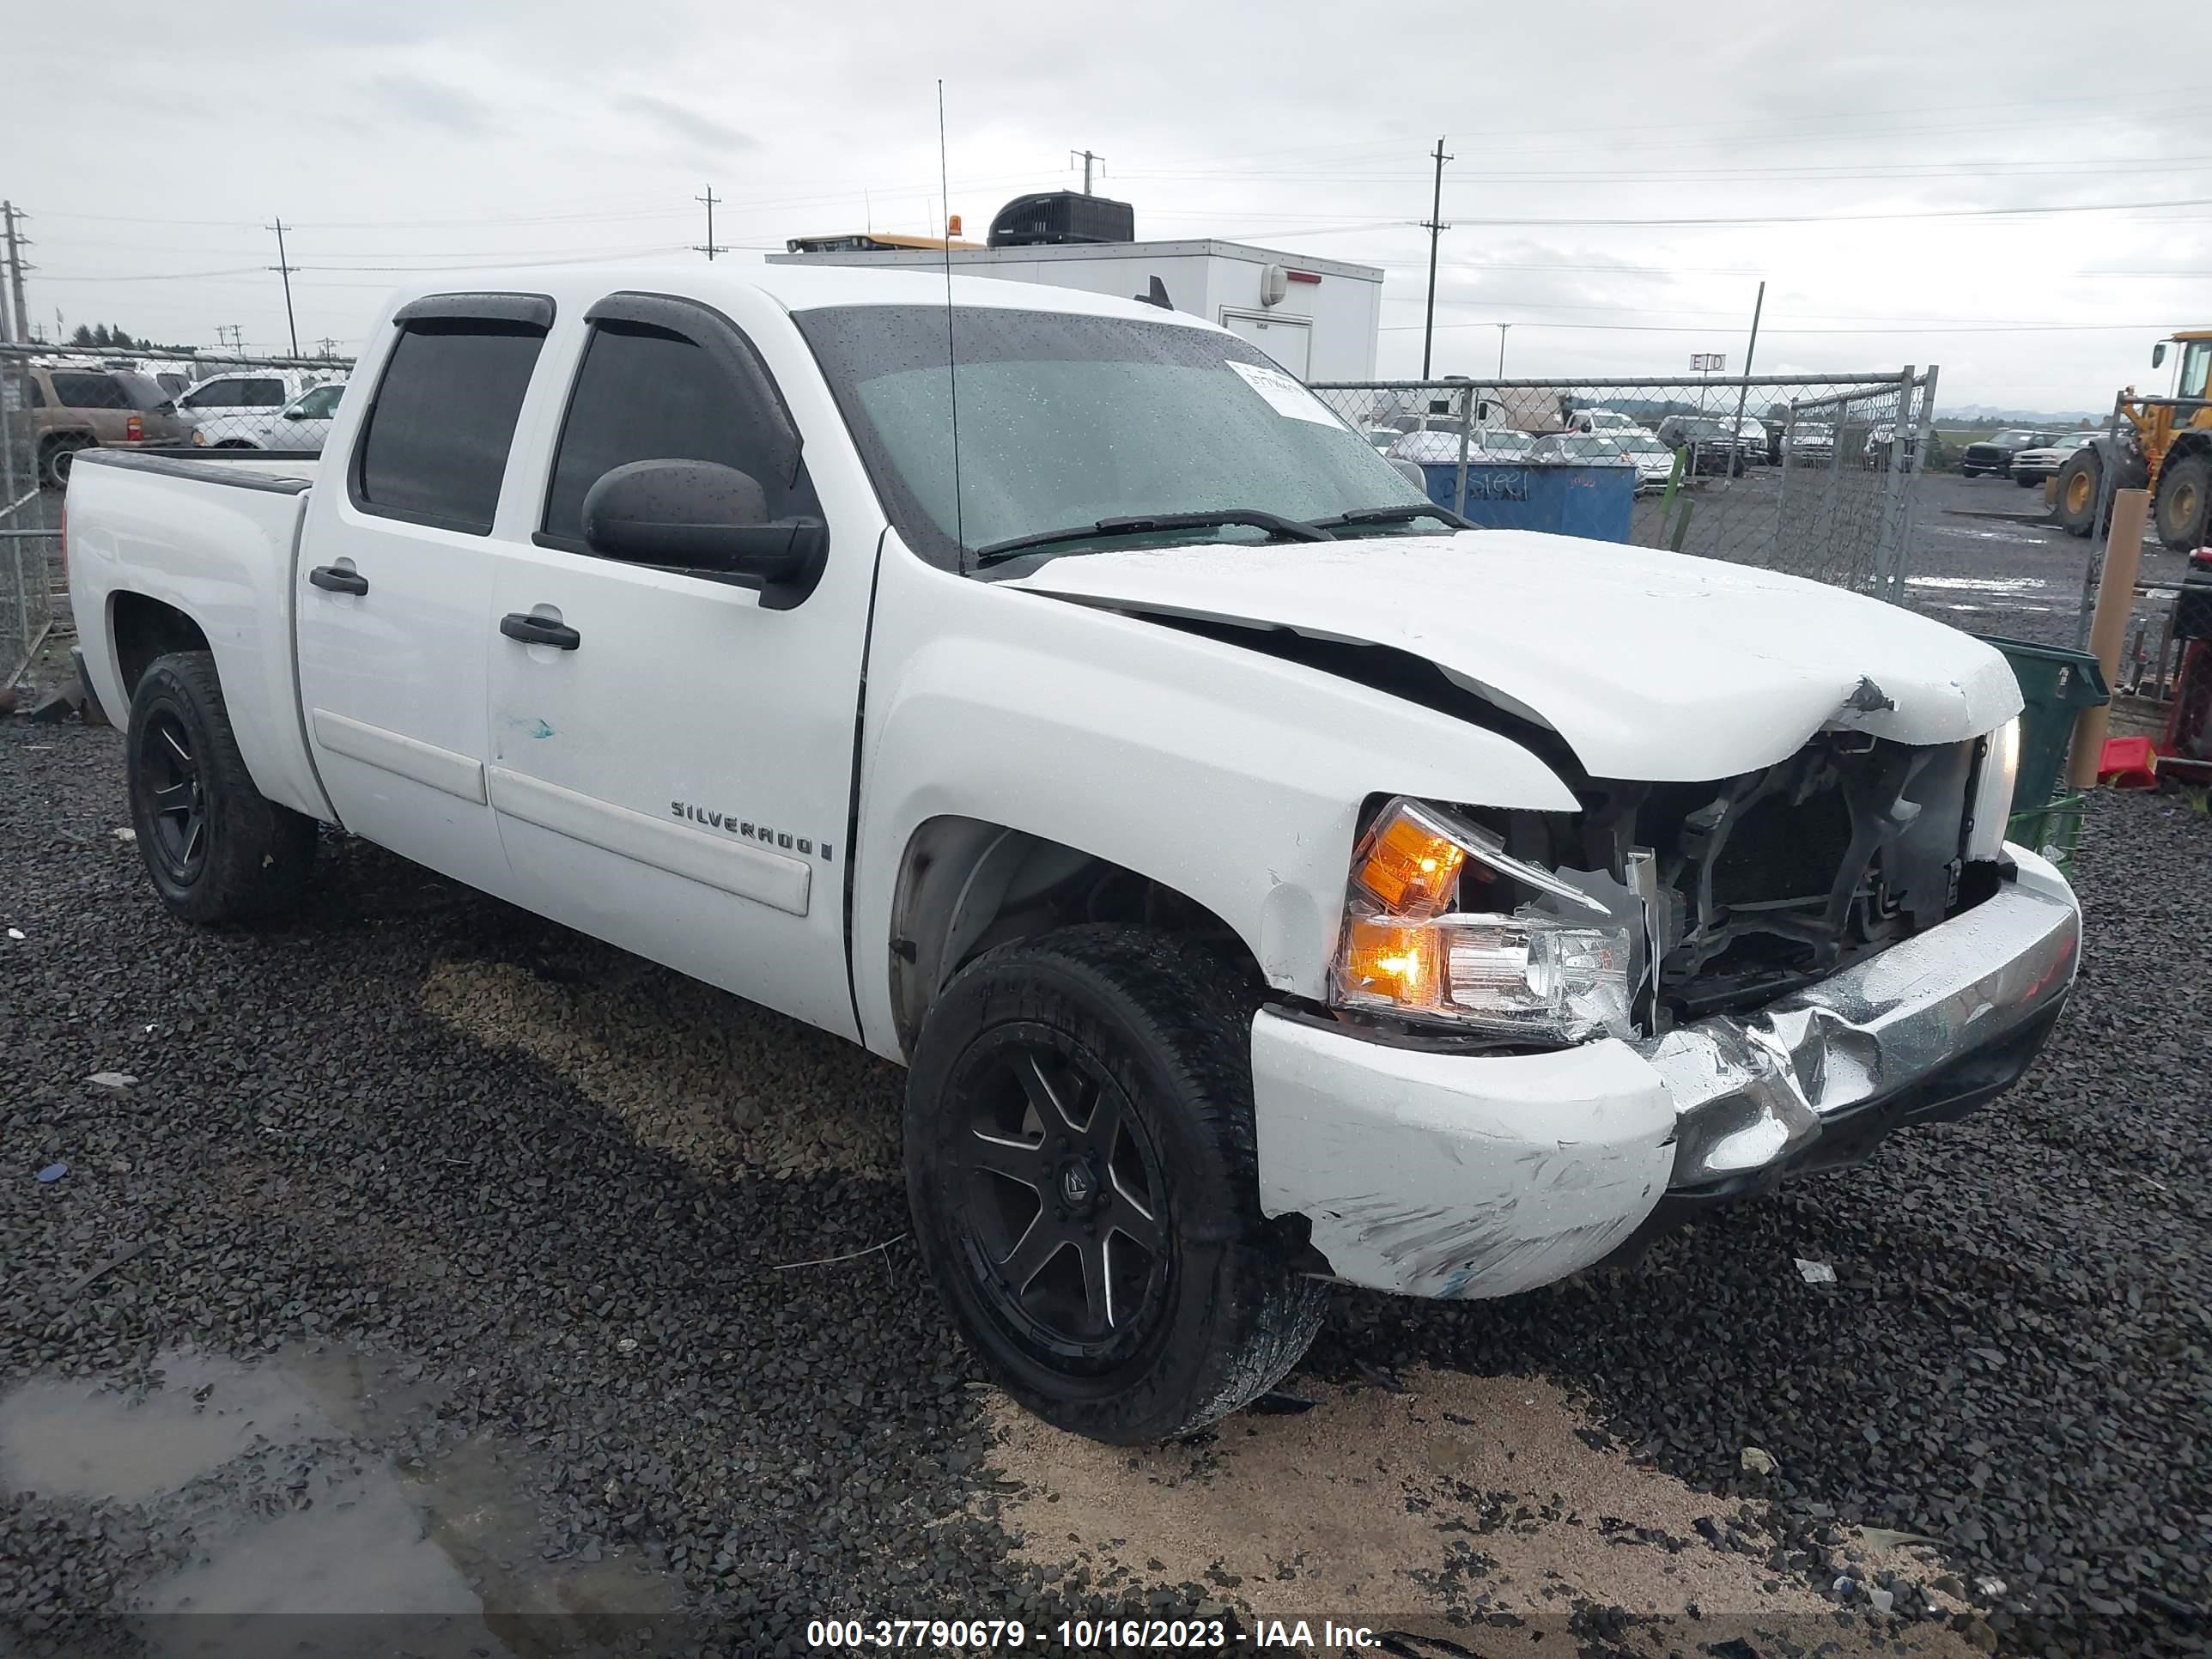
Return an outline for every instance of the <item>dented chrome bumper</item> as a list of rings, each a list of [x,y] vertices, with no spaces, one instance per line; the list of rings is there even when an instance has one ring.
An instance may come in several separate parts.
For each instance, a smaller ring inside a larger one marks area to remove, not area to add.
[[[1629,1241],[1664,1200],[1728,1197],[1857,1155],[1899,1125],[1958,1115],[2011,1084],[2039,1048],[2072,985],[2081,945],[2079,907],[2062,875],[2035,854],[2013,846],[2017,877],[1976,908],[1748,1016],[1704,1019],[1644,1043],[1609,1040],[1552,1053],[1504,1057],[1432,1053],[1378,1045],[1340,1029],[1263,1011],[1253,1024],[1253,1069],[1261,1206],[1268,1215],[1301,1214],[1334,1276],[1374,1288],[1433,1297],[1482,1297],[1527,1290],[1592,1266]]]
[[[1671,1190],[1723,1194],[1822,1161],[1814,1142],[1878,1110],[1877,1134],[1906,1122],[1958,1115],[2012,1083],[2033,1056],[2074,982],[2081,938],[2079,907],[2065,879],[2045,860],[2015,846],[2016,878],[1975,908],[1778,1000],[1750,1016],[1709,1018],[1636,1046],[1663,1079],[1676,1103],[1679,1127]]]

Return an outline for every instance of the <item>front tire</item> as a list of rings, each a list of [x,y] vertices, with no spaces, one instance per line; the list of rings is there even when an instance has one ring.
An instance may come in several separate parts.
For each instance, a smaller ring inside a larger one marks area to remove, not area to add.
[[[1060,1428],[1115,1444],[1149,1444],[1201,1429],[1269,1389],[1302,1357],[1323,1318],[1325,1291],[1291,1267],[1285,1245],[1260,1212],[1249,1057],[1254,994],[1224,963],[1189,940],[1134,927],[1082,927],[997,948],[960,971],[929,1012],[909,1075],[904,1120],[909,1195],[919,1249],[962,1333],[996,1381],[1024,1407]]]
[[[296,906],[313,861],[317,830],[313,819],[266,799],[256,790],[233,734],[211,653],[195,651],[163,655],[145,670],[132,698],[127,738],[127,783],[136,841],[154,884],[167,908],[183,919],[204,925],[255,921],[283,914]]]
[[[2172,551],[2190,552],[2203,544],[2209,511],[2212,509],[2212,459],[2198,453],[2169,461],[2161,470],[2154,506],[2156,532],[2164,545]]]

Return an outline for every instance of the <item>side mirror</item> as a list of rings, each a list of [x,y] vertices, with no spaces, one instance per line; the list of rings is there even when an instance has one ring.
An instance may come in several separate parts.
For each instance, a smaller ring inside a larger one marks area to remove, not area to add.
[[[829,549],[826,525],[809,517],[769,520],[764,489],[753,476],[720,464],[686,459],[649,459],[615,467],[593,483],[582,502],[581,515],[585,542],[592,551],[607,556],[726,577],[751,579],[765,585],[808,580],[817,573]]]
[[[302,410],[294,408],[284,410],[283,418],[289,421],[301,422],[313,418]]]
[[[2154,345],[2151,361],[2152,366],[2155,368],[2161,366],[2166,354],[2166,343],[2160,342]]]

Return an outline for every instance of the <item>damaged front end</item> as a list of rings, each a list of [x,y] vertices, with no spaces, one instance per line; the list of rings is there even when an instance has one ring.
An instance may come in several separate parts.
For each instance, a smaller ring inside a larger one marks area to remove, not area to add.
[[[1913,746],[1850,729],[1849,704],[1839,721],[1779,763],[1713,783],[1657,784],[1579,779],[1575,812],[1505,811],[1395,799],[1376,803],[1356,852],[1328,1011],[1269,1010],[1255,1021],[1255,1092],[1265,1210],[1304,1216],[1327,1271],[1360,1284],[1431,1297],[1504,1295],[1593,1265],[1691,1202],[1742,1195],[1791,1174],[1860,1158],[1897,1127],[1959,1115],[2013,1083],[2042,1046],[2071,987],[2079,952],[2079,907],[2056,870],[2000,839],[2012,781],[2013,728],[1966,742]]]

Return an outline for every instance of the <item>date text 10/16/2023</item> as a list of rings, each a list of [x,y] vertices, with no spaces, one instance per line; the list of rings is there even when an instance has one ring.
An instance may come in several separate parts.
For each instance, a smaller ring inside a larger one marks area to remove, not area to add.
[[[927,1619],[814,1619],[805,1629],[809,1646],[848,1650],[874,1649],[1048,1649],[1054,1636],[1060,1648],[1088,1652],[1106,1649],[1163,1651],[1218,1650],[1362,1651],[1379,1644],[1379,1635],[1369,1627],[1336,1624],[1334,1620],[1258,1620],[1249,1632],[1222,1619],[1066,1620],[1033,1631],[1019,1620]]]

